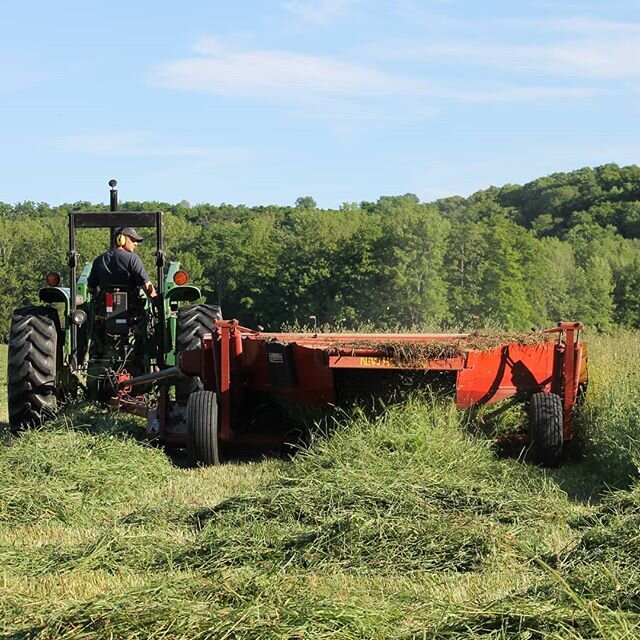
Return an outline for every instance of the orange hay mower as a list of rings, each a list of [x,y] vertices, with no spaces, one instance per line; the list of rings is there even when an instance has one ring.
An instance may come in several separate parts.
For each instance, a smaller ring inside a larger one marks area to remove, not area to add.
[[[531,457],[538,463],[551,466],[560,463],[565,445],[574,439],[573,415],[577,400],[587,386],[586,349],[580,341],[581,322],[561,323],[555,328],[529,334],[401,334],[265,333],[244,328],[235,320],[216,320],[197,348],[180,353],[175,367],[118,382],[120,396],[114,402],[121,408],[148,416],[147,435],[171,446],[187,448],[193,463],[216,464],[234,446],[272,446],[282,439],[271,413],[271,424],[255,417],[274,397],[292,407],[331,407],[346,399],[357,389],[373,392],[379,382],[398,387],[401,375],[409,375],[417,386],[429,384],[437,375],[455,385],[455,403],[461,409],[494,403],[510,398],[528,403],[528,444]],[[169,381],[189,376],[198,382],[182,406],[169,398]],[[152,382],[158,383],[158,403],[150,410],[142,400],[131,395],[135,386]]]

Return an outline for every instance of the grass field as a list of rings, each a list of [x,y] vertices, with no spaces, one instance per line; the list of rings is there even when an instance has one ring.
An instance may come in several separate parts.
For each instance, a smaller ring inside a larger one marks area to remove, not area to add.
[[[0,345],[0,388],[2,391],[0,397],[0,428],[6,428],[8,419],[8,413],[6,399],[6,376],[7,372],[6,369],[7,347],[6,345]]]
[[[356,414],[341,421],[331,438],[320,438],[293,459],[231,464],[205,469],[179,469],[163,452],[140,441],[135,423],[91,406],[79,407],[47,428],[14,439],[0,448],[0,638],[341,638],[640,638],[640,488],[636,483],[640,461],[640,381],[636,373],[640,352],[640,336],[633,334],[590,338],[590,389],[578,420],[584,449],[582,460],[550,472],[495,455],[491,441],[470,435],[469,417],[438,397],[412,398],[375,419]],[[0,369],[4,376],[6,349],[2,347]],[[7,420],[3,401],[0,418]]]

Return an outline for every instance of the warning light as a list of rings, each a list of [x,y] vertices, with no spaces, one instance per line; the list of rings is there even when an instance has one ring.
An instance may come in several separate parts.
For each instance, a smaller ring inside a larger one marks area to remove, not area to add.
[[[178,270],[173,277],[173,281],[176,285],[180,286],[184,285],[188,282],[189,278],[188,274],[182,270]]]
[[[55,287],[59,286],[61,277],[59,273],[55,272],[49,272],[46,276],[46,282],[48,286]]]

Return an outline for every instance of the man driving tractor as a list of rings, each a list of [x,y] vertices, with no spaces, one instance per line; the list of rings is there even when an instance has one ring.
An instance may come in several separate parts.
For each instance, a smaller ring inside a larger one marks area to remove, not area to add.
[[[93,262],[92,267],[87,283],[91,293],[95,294],[106,286],[117,287],[141,287],[149,298],[155,298],[157,294],[154,286],[150,280],[140,258],[135,252],[137,245],[144,240],[133,227],[126,227],[115,230],[113,248],[97,257]]]

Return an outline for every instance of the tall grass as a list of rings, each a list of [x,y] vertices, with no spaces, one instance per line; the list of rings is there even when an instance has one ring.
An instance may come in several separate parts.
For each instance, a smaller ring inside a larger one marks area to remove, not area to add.
[[[635,360],[640,354],[637,336],[625,333],[627,348],[620,348],[622,337],[590,340],[591,387],[579,418],[585,452],[582,461],[551,472],[496,455],[492,441],[471,434],[465,414],[454,411],[449,398],[415,396],[375,417],[358,412],[338,418],[329,436],[319,435],[292,459],[236,463],[205,469],[180,469],[164,452],[136,439],[141,428],[132,420],[102,413],[96,407],[80,407],[50,426],[14,439],[0,450],[0,638],[640,638],[639,544],[640,488],[636,485],[637,445]]]
[[[590,379],[587,400],[579,415],[579,427],[582,431],[585,453],[589,462],[597,468],[610,487],[626,487],[631,479],[637,478],[640,465],[640,377],[637,372],[640,355],[640,332],[620,331],[615,335],[590,341],[589,348]]]
[[[0,398],[0,430],[7,426],[8,416],[8,410],[6,392],[5,392],[7,381],[6,379],[7,375],[7,345],[0,345],[0,391],[1,389]]]

